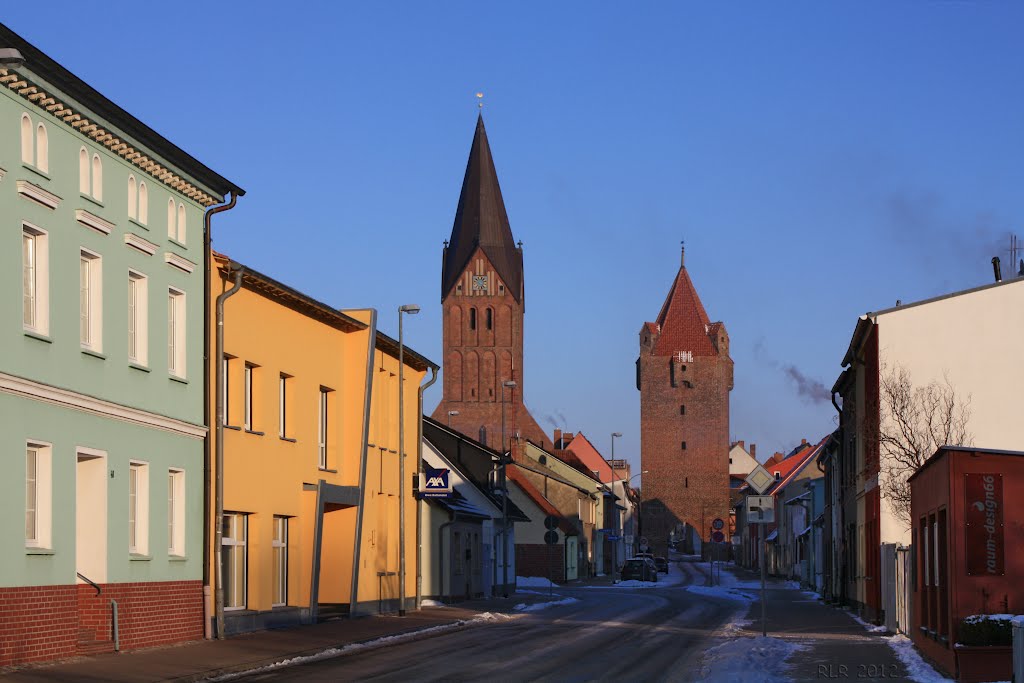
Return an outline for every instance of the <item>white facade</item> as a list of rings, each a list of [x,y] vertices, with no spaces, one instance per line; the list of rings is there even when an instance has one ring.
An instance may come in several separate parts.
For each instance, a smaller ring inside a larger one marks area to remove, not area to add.
[[[753,471],[758,464],[756,460],[745,448],[744,442],[740,441],[733,445],[729,452],[729,474],[732,475],[742,474],[746,475]]]

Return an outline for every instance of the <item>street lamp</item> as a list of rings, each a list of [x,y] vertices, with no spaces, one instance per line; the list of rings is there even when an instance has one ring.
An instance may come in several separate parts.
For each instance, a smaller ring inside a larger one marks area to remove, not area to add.
[[[616,574],[616,565],[618,564],[617,541],[613,541],[611,545],[612,559],[611,563],[613,584],[616,583],[615,572]],[[614,453],[615,451],[615,439],[623,435],[619,432],[613,432],[611,435],[611,461],[615,459]],[[620,528],[615,530],[619,533],[617,535],[621,536],[622,529]],[[614,474],[611,480],[614,481]],[[621,527],[621,518],[619,527]]]
[[[399,447],[399,499],[400,531],[399,538],[400,542],[399,555],[399,616],[405,616],[405,591],[406,571],[405,544],[405,461],[404,438],[404,349],[403,326],[403,313],[412,315],[420,313],[420,306],[413,304],[403,305],[398,308],[399,320]]]
[[[508,536],[507,532],[508,522],[507,501],[508,493],[506,468],[509,458],[506,454],[505,429],[505,388],[514,390],[518,384],[512,379],[502,382],[501,396],[502,400],[501,411],[502,422],[501,435],[501,462],[502,510],[502,555],[503,577],[503,596],[508,598]]]
[[[449,410],[448,412],[447,410],[448,420],[448,426],[450,429],[451,425],[451,419],[453,416],[457,416],[461,413],[457,410]]]

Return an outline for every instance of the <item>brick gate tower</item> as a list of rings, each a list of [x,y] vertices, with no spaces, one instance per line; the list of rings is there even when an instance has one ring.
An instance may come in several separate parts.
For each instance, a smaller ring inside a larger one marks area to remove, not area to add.
[[[670,533],[681,524],[689,524],[707,541],[714,519],[723,519],[728,533],[729,505],[728,472],[729,428],[729,393],[733,387],[733,362],[729,354],[729,338],[723,323],[710,321],[681,258],[681,265],[656,321],[645,323],[640,332],[640,353],[637,363],[637,382],[641,403],[641,469],[647,471],[642,480],[642,533],[656,551],[665,551]],[[692,549],[692,538],[686,538],[686,545]]]
[[[515,243],[507,216],[482,117],[478,118],[450,239],[445,243],[441,282],[444,367],[443,396],[432,417],[455,428],[492,448],[501,450],[503,412],[507,443],[515,434],[548,448],[551,442],[524,405],[523,354],[523,325],[525,306],[522,247]],[[517,384],[514,388],[502,388],[509,379]]]

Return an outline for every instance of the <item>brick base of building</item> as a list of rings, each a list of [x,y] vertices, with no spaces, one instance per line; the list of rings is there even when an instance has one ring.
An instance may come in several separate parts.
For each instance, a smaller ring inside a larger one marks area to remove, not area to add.
[[[560,544],[517,544],[515,548],[516,552],[516,568],[518,576],[548,578],[557,583],[565,582],[565,566],[564,562],[565,546]]]
[[[89,584],[49,586],[8,587],[0,588],[0,667],[52,660],[79,655],[97,654],[114,651],[113,600],[117,602],[118,638],[120,651],[203,639],[203,597],[201,581],[100,584],[100,594]]]

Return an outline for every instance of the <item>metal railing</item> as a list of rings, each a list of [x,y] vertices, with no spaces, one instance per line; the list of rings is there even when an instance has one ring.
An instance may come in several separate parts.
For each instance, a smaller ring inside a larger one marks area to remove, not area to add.
[[[93,581],[84,575],[78,572],[76,572],[77,577],[92,586],[96,591],[96,595],[100,595],[102,592],[102,588]]]

